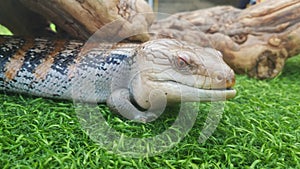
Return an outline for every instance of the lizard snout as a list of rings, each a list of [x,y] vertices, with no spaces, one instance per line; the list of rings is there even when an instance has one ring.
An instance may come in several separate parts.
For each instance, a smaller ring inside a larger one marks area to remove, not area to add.
[[[212,84],[213,88],[230,88],[234,86],[235,84],[235,75],[233,71],[234,70],[230,70],[230,71],[226,73],[222,72],[216,72],[214,76],[215,81],[216,82]]]

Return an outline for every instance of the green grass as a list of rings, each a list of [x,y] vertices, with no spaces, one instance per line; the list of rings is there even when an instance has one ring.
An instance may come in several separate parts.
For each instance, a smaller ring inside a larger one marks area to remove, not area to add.
[[[281,75],[275,79],[262,81],[249,78],[241,75],[237,75],[237,84],[235,88],[238,92],[237,97],[227,102],[221,121],[213,135],[204,143],[198,144],[198,137],[203,125],[204,117],[208,112],[208,104],[201,104],[200,108],[202,115],[198,115],[195,125],[184,139],[170,150],[152,157],[140,158],[128,158],[116,155],[100,147],[88,137],[82,128],[75,113],[73,103],[66,101],[58,101],[27,96],[6,94],[0,94],[0,152],[0,168],[300,168],[300,162],[300,80],[300,57],[294,57],[288,61]],[[154,135],[161,132],[169,126],[176,117],[171,113],[175,108],[168,111],[164,116],[156,122],[148,124],[138,124],[126,121],[122,122],[119,116],[112,115],[104,104],[100,108],[109,124],[119,131],[129,136],[145,137]]]

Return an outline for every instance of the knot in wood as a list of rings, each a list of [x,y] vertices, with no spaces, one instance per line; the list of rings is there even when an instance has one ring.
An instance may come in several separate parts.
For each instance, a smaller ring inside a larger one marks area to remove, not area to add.
[[[281,39],[280,39],[276,37],[271,37],[273,38],[270,38],[268,42],[269,42],[270,45],[277,47],[281,44]]]
[[[247,35],[241,34],[237,34],[239,35],[235,35],[231,37],[232,40],[237,43],[240,44],[244,43],[247,39]]]

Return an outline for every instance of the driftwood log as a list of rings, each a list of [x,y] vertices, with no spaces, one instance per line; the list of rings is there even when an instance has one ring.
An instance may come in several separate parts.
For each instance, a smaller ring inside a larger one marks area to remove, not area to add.
[[[272,78],[280,73],[287,59],[300,53],[300,0],[267,0],[262,3],[243,10],[234,8],[230,6],[222,6],[201,10],[189,12],[179,13],[162,20],[155,22],[152,26],[152,32],[156,32],[155,38],[168,37],[180,39],[201,45],[210,45],[223,52],[224,60],[238,73],[247,73],[249,76],[261,79]]]
[[[137,15],[140,13],[151,12],[151,9],[144,0],[111,0],[107,1],[93,0],[52,0],[46,1],[24,0],[5,0],[1,2],[0,11],[0,23],[8,27],[15,34],[24,35],[49,35],[49,30],[45,31],[45,27],[50,21],[56,24],[58,28],[56,35],[67,35],[74,38],[87,39],[96,31],[104,25],[115,20],[122,20],[120,27],[116,28],[119,32],[109,33],[113,36],[123,35],[133,30],[137,32],[145,32],[150,31],[151,34],[144,33],[133,37],[129,40],[140,41],[146,41],[150,38],[159,38],[163,37],[174,38],[191,42],[204,46],[212,46],[219,50],[223,53],[225,61],[238,73],[245,73],[252,77],[261,79],[272,78],[279,74],[288,58],[300,54],[300,0],[267,0],[257,5],[243,10],[228,6],[222,6],[195,11],[175,14],[165,19],[157,21],[151,26],[154,19],[154,15]]]

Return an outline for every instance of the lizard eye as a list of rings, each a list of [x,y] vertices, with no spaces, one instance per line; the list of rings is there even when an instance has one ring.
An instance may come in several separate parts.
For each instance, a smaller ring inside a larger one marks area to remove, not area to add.
[[[176,63],[178,68],[183,68],[187,66],[188,64],[189,66],[188,60],[186,59],[189,59],[181,56],[178,56],[177,58],[177,62]]]

